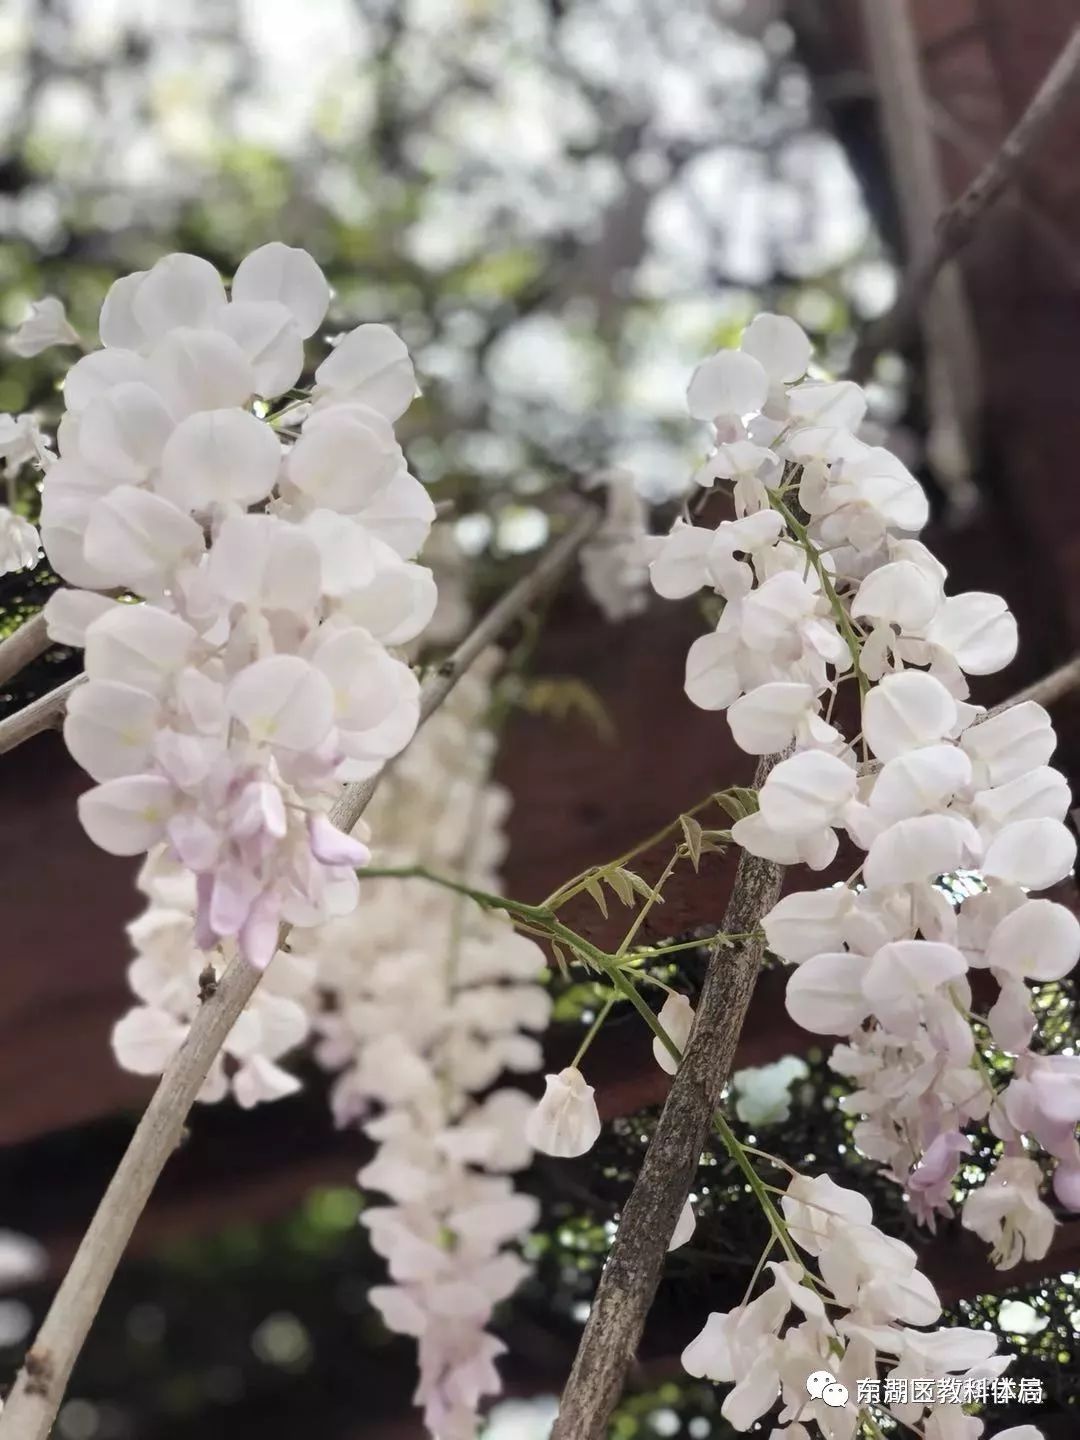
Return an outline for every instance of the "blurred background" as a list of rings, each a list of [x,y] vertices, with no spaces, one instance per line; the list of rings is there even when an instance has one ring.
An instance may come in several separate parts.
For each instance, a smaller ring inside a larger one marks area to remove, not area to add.
[[[330,329],[386,320],[409,342],[425,392],[400,428],[413,471],[453,508],[448,528],[470,558],[471,604],[507,584],[545,541],[557,495],[599,466],[626,465],[666,526],[708,439],[684,414],[688,372],[764,307],[792,315],[811,334],[824,367],[843,374],[865,327],[890,308],[902,269],[940,208],[996,150],[1070,32],[1076,0],[883,0],[305,0],[3,0],[0,4],[0,322],[13,329],[40,295],[57,294],[87,336],[110,281],[174,249],[198,252],[229,275],[245,252],[274,238],[311,250],[335,286]],[[331,1126],[323,1077],[302,1055],[303,1094],[253,1112],[201,1108],[139,1230],[78,1368],[57,1428],[62,1440],[284,1440],[302,1425],[322,1440],[417,1436],[412,1347],[387,1335],[364,1297],[382,1270],[357,1222],[362,1143]],[[936,514],[931,542],[951,567],[954,587],[1001,590],[1022,622],[1022,658],[979,697],[998,700],[1075,653],[1080,622],[1080,490],[1074,482],[1080,365],[1080,202],[1074,105],[983,226],[920,332],[877,357],[869,379],[872,425],[928,485]],[[149,1085],[115,1068],[107,1035],[126,1004],[124,923],[138,908],[130,867],[93,850],[76,826],[72,799],[86,783],[52,734],[0,759],[0,937],[0,1382],[9,1379],[144,1104]],[[526,900],[631,844],[717,783],[743,778],[725,728],[684,700],[682,658],[700,624],[691,607],[661,606],[614,627],[574,588],[552,607],[498,765],[515,801],[506,889]],[[532,1247],[536,1276],[500,1318],[508,1396],[490,1416],[491,1440],[538,1440],[546,1433],[606,1247],[665,1086],[634,1023],[617,1020],[595,1052],[606,1139],[582,1162],[536,1166],[527,1182],[545,1207]],[[724,1160],[714,1156],[695,1243],[673,1257],[615,1433],[621,1437],[728,1437],[715,1394],[683,1377],[677,1357],[705,1311],[738,1301],[759,1250],[757,1217]],[[1077,1434],[1080,1221],[1063,1224],[1050,1258],[1002,1278],[960,1233],[913,1237],[956,1322],[996,1327],[1046,1389],[1046,1405],[994,1415],[995,1425],[1039,1422],[1049,1437]],[[836,1079],[776,1013],[777,977],[766,975],[740,1054],[740,1114],[779,1154],[858,1177],[900,1232],[909,1222],[851,1150]],[[49,351],[30,361],[0,356],[0,412],[57,414],[60,361]],[[727,869],[720,861],[673,891],[657,936],[691,935],[719,910]],[[38,608],[55,580],[45,568],[0,579],[0,635]],[[78,658],[55,648],[0,692],[5,714],[72,674]],[[573,1054],[590,996],[564,986],[549,1049],[556,1064]],[[1071,985],[1044,986],[1048,1046],[1075,1039]],[[1080,707],[1055,709],[1066,771],[1080,771]],[[883,54],[874,9],[900,16],[910,50]],[[27,483],[16,502],[32,519],[37,492]],[[603,937],[601,918],[581,912],[580,929]]]

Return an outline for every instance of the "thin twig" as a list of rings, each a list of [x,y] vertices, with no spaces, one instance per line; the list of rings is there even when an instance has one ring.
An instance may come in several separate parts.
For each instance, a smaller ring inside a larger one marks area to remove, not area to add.
[[[38,612],[0,642],[0,687],[25,667],[38,658],[48,649],[52,642],[48,635],[43,612]]]
[[[936,218],[946,209],[948,200],[924,86],[919,44],[909,0],[883,4],[879,0],[862,0],[861,17],[877,96],[882,129],[909,257],[920,255],[933,235]],[[933,304],[922,307],[920,317],[926,353],[928,418],[927,453],[954,513],[963,514],[977,498],[971,477],[980,389],[978,351],[970,304],[956,265],[941,271],[934,284]]]
[[[998,714],[1009,707],[1025,702],[1034,701],[1045,707],[1052,705],[1080,686],[1080,654],[998,705],[991,708],[985,716],[978,717],[974,723]]]
[[[850,372],[855,379],[865,378],[875,357],[884,349],[902,343],[910,333],[941,268],[966,245],[984,214],[998,199],[1066,101],[1074,94],[1080,83],[1080,26],[1076,27],[1023,114],[992,159],[952,204],[940,214],[926,252],[918,258],[905,278],[894,306],[868,329],[853,358]]]
[[[779,896],[783,867],[742,851],[722,930],[753,936],[734,946],[714,947],[691,1036],[630,1197],[626,1202],[563,1396],[551,1440],[603,1440],[639,1342],[662,1271],[668,1243],[691,1186],[714,1114],[718,1109],[757,976],[765,943],[757,927]],[[777,757],[767,757],[759,762],[753,784],[761,786]]]
[[[229,1033],[259,983],[260,973],[236,956],[196,1015],[183,1045],[165,1071],[51,1305],[0,1416],[0,1440],[46,1440],[73,1367],[137,1221],[164,1166],[181,1138],[186,1117]],[[421,689],[420,724],[441,705],[460,678],[506,627],[524,613],[557,578],[600,520],[600,512],[590,508],[577,518],[564,536],[543,555],[534,569],[500,599]],[[344,832],[353,829],[375,791],[375,780],[347,787],[329,816]]]
[[[72,691],[86,680],[80,673],[0,722],[0,754],[10,751],[36,735],[51,729],[58,729],[62,726],[68,699]]]

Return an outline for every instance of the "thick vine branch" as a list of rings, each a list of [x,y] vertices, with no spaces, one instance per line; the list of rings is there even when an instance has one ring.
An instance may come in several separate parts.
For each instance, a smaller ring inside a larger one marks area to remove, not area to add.
[[[870,327],[854,353],[850,373],[857,380],[865,378],[875,357],[884,349],[902,343],[910,333],[942,267],[957,254],[970,239],[983,215],[999,198],[1066,102],[1080,89],[1080,26],[1076,27],[1023,114],[990,161],[952,204],[939,216],[925,252],[917,258],[902,283],[898,297],[890,310]]]
[[[239,956],[229,964],[214,991],[202,1005],[181,1048],[164,1073],[63,1280],[0,1415],[0,1440],[46,1440],[74,1365],[133,1230],[168,1159],[181,1139],[187,1115],[228,1035],[259,983],[260,974]],[[429,718],[480,654],[548,589],[599,522],[601,512],[590,508],[577,518],[563,537],[547,550],[531,573],[507,591],[421,689],[420,724]],[[375,779],[346,787],[330,814],[335,825],[350,831],[374,795]]]
[[[42,655],[52,644],[47,632],[44,614],[40,612],[26,621],[0,642],[0,685],[4,684],[24,668]]]
[[[758,974],[764,947],[759,922],[779,897],[783,867],[742,852],[722,929],[752,937],[733,946],[713,947],[693,1030],[637,1179],[622,1214],[560,1406],[551,1440],[603,1440],[639,1341],[663,1269],[668,1242],[692,1184],[711,1124],[720,1102]],[[753,784],[760,788],[777,757],[767,757],[759,762]]]

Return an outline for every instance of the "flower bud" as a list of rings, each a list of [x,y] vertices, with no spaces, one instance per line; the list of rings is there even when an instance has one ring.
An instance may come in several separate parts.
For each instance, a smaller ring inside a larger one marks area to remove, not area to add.
[[[593,1090],[577,1067],[568,1067],[558,1074],[546,1076],[546,1091],[526,1121],[525,1134],[533,1148],[543,1153],[562,1158],[578,1157],[591,1149],[600,1132],[600,1121]]]
[[[693,1024],[695,1012],[686,997],[678,994],[670,994],[666,1000],[659,1014],[659,1022],[665,1032],[680,1051],[684,1051]],[[657,1063],[669,1074],[675,1074],[677,1067],[677,1062],[664,1043],[657,1036],[653,1041],[653,1053]]]

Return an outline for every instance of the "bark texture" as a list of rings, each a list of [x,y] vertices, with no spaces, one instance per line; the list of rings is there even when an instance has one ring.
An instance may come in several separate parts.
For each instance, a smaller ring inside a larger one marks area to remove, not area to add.
[[[765,943],[760,938],[713,950],[693,1030],[636,1182],[623,1212],[562,1399],[551,1440],[602,1440],[620,1395],[663,1269],[668,1243],[693,1181],[714,1113],[718,1108],[759,971]],[[783,868],[743,851],[722,928],[727,933],[753,933],[780,895]],[[753,784],[760,788],[778,756],[760,761]]]

